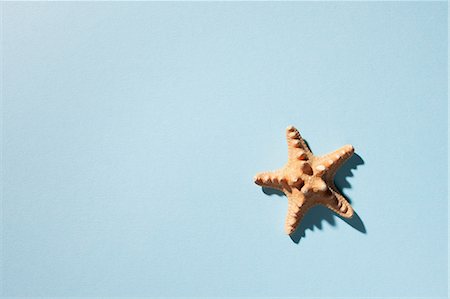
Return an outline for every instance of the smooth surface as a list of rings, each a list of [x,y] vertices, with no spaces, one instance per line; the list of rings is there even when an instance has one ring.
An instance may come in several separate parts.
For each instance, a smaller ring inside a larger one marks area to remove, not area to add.
[[[389,297],[398,296],[445,297],[447,293],[447,8],[446,2],[424,2],[214,3],[125,3],[22,2],[2,3],[3,19],[2,185],[3,189],[2,276],[4,296],[248,296]],[[344,189],[365,226],[365,234],[336,217],[326,213],[321,220],[309,220],[314,229],[307,229],[297,245],[282,230],[288,201],[283,197],[265,194],[252,181],[254,173],[283,166],[286,156],[284,128],[290,124],[297,126],[316,154],[323,154],[350,142],[363,160],[340,185],[352,185]]]

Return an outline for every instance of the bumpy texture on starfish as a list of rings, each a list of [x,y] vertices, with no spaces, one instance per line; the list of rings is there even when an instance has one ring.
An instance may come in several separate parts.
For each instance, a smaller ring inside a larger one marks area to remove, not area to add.
[[[351,218],[354,212],[348,201],[338,191],[334,183],[334,177],[338,168],[342,165],[352,156],[354,149],[352,145],[346,145],[339,149],[322,157],[315,157],[295,127],[289,126],[286,131],[288,147],[288,161],[283,168],[272,172],[268,172],[258,173],[254,178],[255,183],[261,186],[280,190],[285,193],[288,199],[288,212],[285,225],[285,232],[290,235],[294,232],[303,217],[310,208],[320,203],[345,218]]]

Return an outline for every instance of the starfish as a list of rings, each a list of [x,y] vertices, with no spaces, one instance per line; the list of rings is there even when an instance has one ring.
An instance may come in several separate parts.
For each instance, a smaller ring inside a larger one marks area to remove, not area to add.
[[[313,154],[295,127],[289,126],[286,130],[286,134],[288,146],[288,160],[284,167],[275,171],[258,173],[254,178],[255,183],[261,186],[269,188],[277,189],[285,193],[288,199],[288,211],[285,224],[285,230],[286,234],[291,235],[295,230],[304,216],[311,207],[320,204],[328,208],[344,218],[351,218],[354,213],[352,208],[349,203],[343,195],[339,193],[334,183],[334,177],[339,167],[345,163],[354,153],[354,149],[352,145],[346,145],[335,151],[320,157]]]

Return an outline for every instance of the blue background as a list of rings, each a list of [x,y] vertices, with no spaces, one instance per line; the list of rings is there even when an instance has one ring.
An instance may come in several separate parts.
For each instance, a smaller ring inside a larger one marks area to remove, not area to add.
[[[345,296],[403,296],[446,297],[447,287],[447,2],[427,2],[213,3],[28,3],[3,3],[2,200],[2,283],[4,296]],[[285,127],[291,124],[297,126],[316,154],[324,154],[348,143],[355,145],[357,155],[338,175],[338,183],[350,200],[360,219],[347,222],[320,208],[310,212],[293,241],[283,233],[287,199],[255,185],[251,179],[256,172],[278,168],[286,162]]]

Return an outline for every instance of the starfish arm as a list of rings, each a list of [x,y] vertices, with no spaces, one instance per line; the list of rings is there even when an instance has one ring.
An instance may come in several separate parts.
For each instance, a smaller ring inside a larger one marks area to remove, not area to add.
[[[305,201],[305,197],[302,193],[294,194],[291,193],[287,194],[288,200],[288,211],[286,216],[285,225],[285,233],[290,235],[294,232],[309,209],[315,205],[315,203],[309,201]]]
[[[349,203],[344,196],[339,193],[338,191],[333,188],[329,188],[331,189],[331,196],[326,198],[322,199],[320,203],[322,204],[344,218],[350,218],[352,217],[354,213],[353,209]]]
[[[337,150],[319,158],[317,163],[318,167],[322,167],[327,174],[328,178],[332,178],[340,166],[341,166],[351,157],[354,152],[354,149],[352,145],[345,145]]]
[[[284,181],[281,170],[277,170],[279,171],[269,172],[262,172],[257,174],[254,178],[254,182],[262,187],[273,188],[280,190],[283,188],[282,184]]]
[[[306,160],[312,157],[312,153],[308,146],[301,136],[297,129],[293,126],[289,126],[286,130],[286,135],[288,147],[288,156],[289,160],[295,159],[302,160]]]

